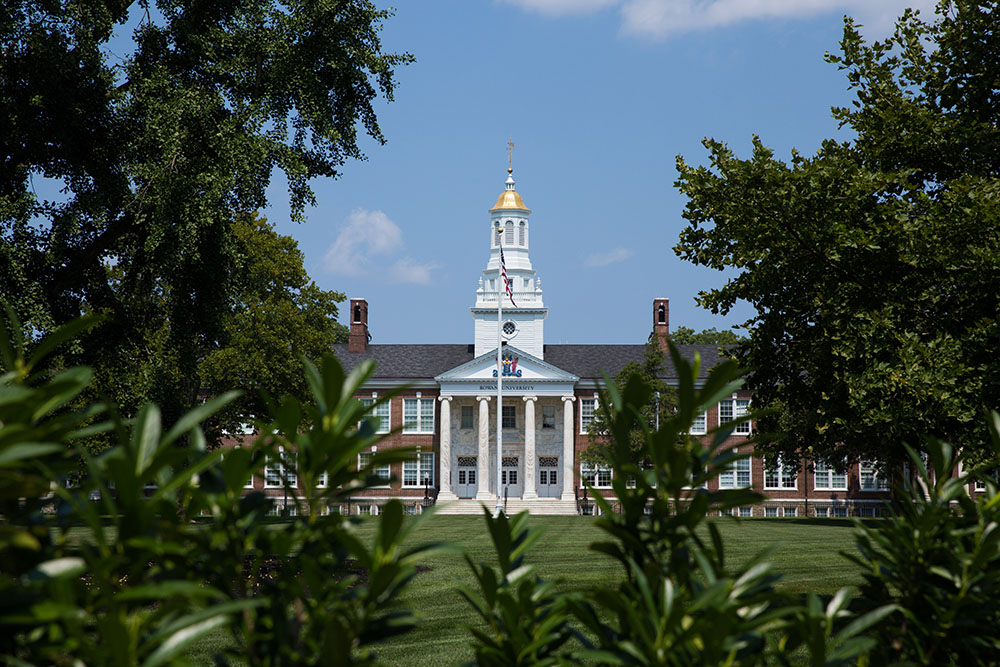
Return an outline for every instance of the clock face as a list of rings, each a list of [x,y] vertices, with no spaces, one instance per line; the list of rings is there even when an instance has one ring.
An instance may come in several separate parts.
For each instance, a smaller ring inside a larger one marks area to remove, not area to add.
[[[512,321],[508,320],[503,323],[502,327],[502,331],[505,338],[512,338],[517,332],[517,325]]]

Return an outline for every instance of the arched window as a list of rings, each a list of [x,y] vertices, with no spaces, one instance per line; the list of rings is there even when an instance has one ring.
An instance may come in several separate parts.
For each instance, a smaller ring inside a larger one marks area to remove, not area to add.
[[[361,322],[361,308],[360,304],[355,304],[354,309],[354,322],[359,323]]]
[[[519,238],[518,245],[525,246],[526,242],[526,222],[522,221],[519,226]]]
[[[505,224],[505,234],[504,245],[513,245],[514,241],[514,225],[512,221],[508,220]]]
[[[658,307],[658,323],[666,323],[666,314],[664,305],[660,304]]]

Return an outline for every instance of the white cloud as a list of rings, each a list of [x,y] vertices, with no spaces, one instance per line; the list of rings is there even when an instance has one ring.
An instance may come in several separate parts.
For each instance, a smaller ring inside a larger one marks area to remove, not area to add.
[[[381,255],[387,262],[404,247],[402,231],[384,212],[356,209],[348,217],[345,224],[324,257],[324,268],[331,273],[356,277],[365,276],[377,277],[387,282],[426,284],[430,282],[431,271],[439,266],[431,263],[420,263],[409,257],[398,258],[387,270],[383,262],[375,259]]]
[[[822,14],[852,15],[869,29],[885,33],[907,6],[919,8],[926,17],[932,13],[934,0],[677,0],[626,0],[621,10],[624,33],[662,39],[670,34],[721,27],[754,20],[807,18]]]
[[[674,34],[723,27],[751,21],[775,19],[803,19],[822,14],[839,15],[849,14],[863,25],[866,36],[879,37],[889,34],[896,19],[907,6],[919,9],[925,18],[932,18],[935,0],[500,0],[505,3],[531,11],[554,16],[588,14],[612,7],[620,7],[623,33],[655,39],[661,39]]]
[[[407,256],[396,261],[385,273],[385,278],[388,282],[399,283],[409,283],[425,285],[430,283],[431,279],[431,272],[435,269],[439,268],[439,264],[429,263],[420,264]]]
[[[607,7],[618,5],[621,0],[501,0],[506,4],[511,4],[529,10],[544,14],[556,16],[578,14],[585,14],[595,12]]]
[[[603,253],[597,253],[589,256],[584,264],[589,267],[602,267],[631,258],[635,254],[631,251],[624,248],[619,247]]]

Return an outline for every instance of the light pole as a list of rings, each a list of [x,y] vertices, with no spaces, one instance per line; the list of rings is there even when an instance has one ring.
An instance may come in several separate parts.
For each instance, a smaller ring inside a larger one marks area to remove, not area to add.
[[[425,472],[423,476],[425,491],[423,502],[423,507],[425,508],[429,507],[431,503],[429,496],[429,475]]]
[[[502,356],[502,303],[504,292],[504,271],[502,249],[502,229],[499,219],[496,225],[498,256],[497,305],[498,303],[497,338],[497,437],[496,503],[493,518],[498,518],[502,511],[501,486],[502,450],[502,379],[503,375]]]

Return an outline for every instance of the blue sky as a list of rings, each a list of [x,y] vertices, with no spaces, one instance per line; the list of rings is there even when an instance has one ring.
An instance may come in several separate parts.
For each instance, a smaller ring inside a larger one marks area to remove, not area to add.
[[[386,50],[412,52],[417,62],[398,71],[395,101],[377,105],[386,145],[366,141],[367,161],[348,163],[340,180],[313,183],[319,202],[302,225],[289,222],[283,182],[276,178],[267,215],[280,232],[295,236],[305,254],[307,271],[321,287],[368,299],[373,343],[472,343],[474,291],[489,254],[489,210],[502,190],[507,168],[506,141],[513,137],[516,187],[532,211],[531,252],[549,310],[546,343],[641,343],[651,329],[653,297],[669,296],[671,327],[722,328],[740,324],[752,314],[747,305],[721,317],[695,306],[697,292],[723,283],[725,275],[681,262],[672,250],[682,226],[683,197],[674,189],[676,154],[693,164],[705,163],[702,137],[717,137],[745,156],[755,133],[784,160],[793,147],[809,155],[825,137],[845,138],[829,115],[829,107],[851,101],[843,75],[823,60],[824,51],[837,51],[845,12],[864,24],[867,38],[883,37],[906,5],[930,15],[931,2],[878,0],[411,0],[400,3],[382,31]]]

